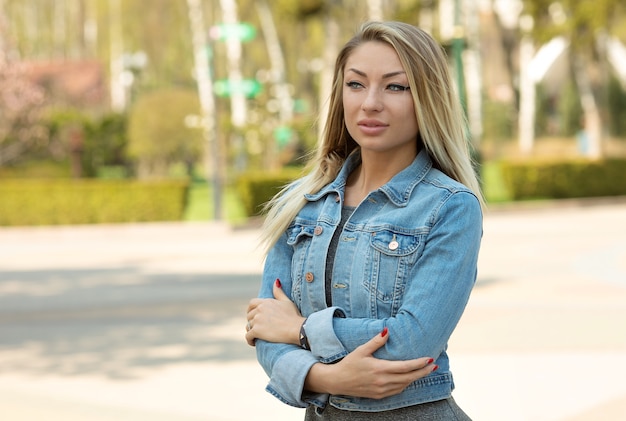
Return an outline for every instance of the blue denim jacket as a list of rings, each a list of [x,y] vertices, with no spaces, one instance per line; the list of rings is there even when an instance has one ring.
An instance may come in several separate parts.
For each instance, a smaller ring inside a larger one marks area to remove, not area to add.
[[[325,263],[330,241],[340,220],[346,179],[360,161],[359,153],[351,154],[334,181],[317,192],[306,196],[307,203],[269,253],[266,259],[260,297],[272,297],[273,282],[279,278],[286,293],[291,297],[307,320],[306,329],[311,352],[294,345],[269,343],[258,339],[256,346],[258,360],[270,378],[267,390],[282,401],[296,407],[332,405],[343,410],[382,411],[448,398],[454,386],[446,350],[448,341],[463,312],[476,279],[478,254],[482,232],[482,214],[479,202],[473,193],[435,168],[426,151],[421,151],[412,164],[379,189],[372,192],[361,202],[343,228],[335,256],[332,280],[332,308],[327,308],[325,300]],[[425,357],[435,358],[438,370],[410,385],[402,393],[379,400],[347,396],[311,394],[302,388],[309,369],[316,363],[334,363],[381,332],[385,326],[389,329],[389,342],[375,353],[375,357],[390,360],[403,360]]]

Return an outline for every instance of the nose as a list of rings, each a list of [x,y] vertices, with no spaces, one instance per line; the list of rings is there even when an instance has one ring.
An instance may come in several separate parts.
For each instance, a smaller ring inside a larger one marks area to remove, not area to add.
[[[381,96],[381,92],[377,89],[374,89],[370,88],[367,91],[361,107],[363,111],[380,111],[384,108],[383,103]]]

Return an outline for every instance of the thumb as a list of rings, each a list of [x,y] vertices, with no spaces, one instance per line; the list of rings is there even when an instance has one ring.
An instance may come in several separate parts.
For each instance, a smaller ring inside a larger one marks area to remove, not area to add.
[[[282,288],[282,285],[279,279],[276,279],[276,280],[273,287],[273,294],[274,298],[280,301],[291,301],[291,300],[286,294]]]
[[[358,347],[355,351],[363,354],[364,355],[372,355],[380,348],[385,345],[389,337],[388,333],[388,329],[389,328],[385,327],[380,334],[377,335],[370,340],[364,344]]]

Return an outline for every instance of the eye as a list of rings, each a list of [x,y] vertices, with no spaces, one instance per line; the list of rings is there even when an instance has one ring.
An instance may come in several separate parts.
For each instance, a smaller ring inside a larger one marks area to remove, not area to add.
[[[411,88],[408,86],[406,86],[398,84],[391,84],[387,86],[387,88],[388,90],[396,92],[402,92],[407,91]]]
[[[350,82],[346,82],[346,86],[351,89],[356,89],[363,88],[363,86],[360,82],[354,81],[348,81]]]

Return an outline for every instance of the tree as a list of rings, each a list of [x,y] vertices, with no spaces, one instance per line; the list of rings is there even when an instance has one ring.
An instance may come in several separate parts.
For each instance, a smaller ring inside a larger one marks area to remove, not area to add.
[[[189,116],[196,116],[200,114],[200,108],[197,94],[192,90],[177,88],[169,88],[142,95],[132,107],[129,118],[128,153],[138,164],[137,173],[140,178],[163,177],[167,175],[171,165],[178,163],[184,163],[190,170],[202,155],[202,136],[199,129],[187,126],[184,121],[189,120]]]
[[[578,93],[583,114],[582,128],[586,133],[589,142],[587,155],[596,158],[602,155],[601,141],[604,135],[604,128],[608,126],[607,97],[607,87],[609,86],[610,76],[606,55],[606,42],[609,36],[616,35],[625,21],[625,9],[622,0],[596,0],[592,1],[578,0],[524,0],[525,12],[534,18],[533,37],[542,44],[556,37],[564,37],[569,47],[569,55],[571,71]]]
[[[44,128],[39,124],[39,117],[44,98],[43,91],[31,83],[27,77],[25,67],[15,60],[12,48],[8,38],[4,17],[0,9],[0,165],[13,161],[21,155],[30,147],[45,138]]]

